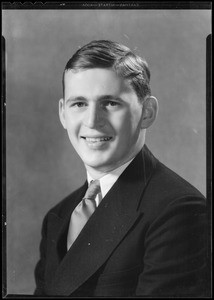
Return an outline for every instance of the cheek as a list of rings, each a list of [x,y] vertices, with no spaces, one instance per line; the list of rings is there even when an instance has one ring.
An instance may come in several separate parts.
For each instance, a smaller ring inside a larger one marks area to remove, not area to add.
[[[76,128],[70,124],[68,124],[67,131],[68,136],[71,143],[75,148],[75,144],[77,146],[79,140],[78,137],[78,130],[76,130]]]
[[[67,115],[66,118],[66,124],[68,132],[72,135],[78,134],[79,129],[80,127],[80,123],[77,118],[69,115]]]
[[[129,113],[124,114],[116,117],[112,122],[115,129],[120,138],[123,138],[127,140],[127,142],[129,142],[128,140],[133,134],[134,136],[137,130],[138,132],[139,117],[139,113],[133,114]]]

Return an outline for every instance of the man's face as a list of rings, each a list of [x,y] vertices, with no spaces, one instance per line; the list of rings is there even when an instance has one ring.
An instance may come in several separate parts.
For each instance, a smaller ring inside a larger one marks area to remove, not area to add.
[[[127,81],[119,77],[112,70],[99,68],[80,71],[76,73],[68,70],[65,74],[65,81],[64,102],[62,98],[59,103],[60,119],[63,125],[67,130],[71,143],[89,171],[94,170],[106,173],[118,167],[133,158],[140,150],[143,144],[143,135],[141,127],[142,111],[142,105],[139,101],[136,94]]]

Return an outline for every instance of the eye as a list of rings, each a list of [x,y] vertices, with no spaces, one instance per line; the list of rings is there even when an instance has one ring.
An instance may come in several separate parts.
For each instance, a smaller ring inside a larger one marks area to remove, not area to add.
[[[106,101],[105,104],[106,107],[117,107],[121,104],[115,101]]]
[[[84,102],[76,102],[74,103],[73,103],[69,106],[74,107],[80,108],[86,106],[86,103]]]
[[[109,101],[108,105],[111,106],[115,106],[120,105],[118,103],[113,101]]]

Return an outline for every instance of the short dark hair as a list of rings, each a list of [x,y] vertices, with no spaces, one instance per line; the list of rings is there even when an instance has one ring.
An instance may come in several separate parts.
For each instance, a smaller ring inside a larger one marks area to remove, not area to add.
[[[136,93],[140,101],[143,101],[147,95],[151,95],[151,91],[149,83],[150,81],[150,71],[147,63],[144,59],[137,55],[127,47],[119,43],[107,40],[96,40],[89,43],[77,50],[75,54],[70,58],[65,67],[63,74],[63,95],[64,93],[64,78],[65,72],[71,70],[75,72],[88,69],[99,68],[111,69],[117,73],[120,76],[128,80]]]

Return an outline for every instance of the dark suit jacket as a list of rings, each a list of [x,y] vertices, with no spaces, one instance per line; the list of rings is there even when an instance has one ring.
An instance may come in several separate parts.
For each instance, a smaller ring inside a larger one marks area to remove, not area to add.
[[[66,252],[66,242],[70,216],[73,210],[83,197],[87,188],[87,183],[73,193],[49,211],[43,222],[42,239],[40,247],[41,257],[35,269],[36,286],[35,295],[70,296],[76,297],[81,296],[91,297],[102,296],[122,297],[127,296],[155,297],[172,296],[179,297],[186,296],[197,297],[209,295],[206,283],[207,279],[206,268],[207,255],[206,236],[206,202],[201,193],[180,177],[157,160],[151,153],[145,145],[142,150],[122,174],[104,198],[95,212],[91,217],[70,249]]]

